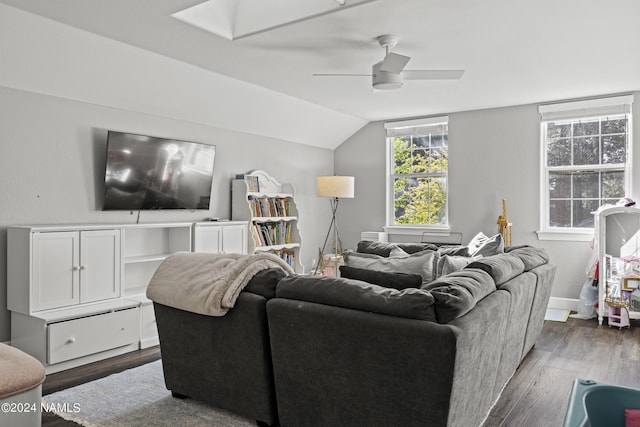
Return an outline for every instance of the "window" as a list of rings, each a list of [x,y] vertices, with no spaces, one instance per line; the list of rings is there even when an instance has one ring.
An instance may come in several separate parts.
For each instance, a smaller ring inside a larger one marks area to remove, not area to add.
[[[388,158],[387,225],[418,225],[444,228],[448,226],[447,196],[448,192],[448,117],[437,117],[435,118],[387,123],[385,125],[387,136]]]
[[[630,144],[632,96],[618,97],[540,106],[541,119],[542,167],[542,206],[541,227],[543,231],[586,231],[594,227],[593,213],[603,204],[613,204],[630,193]]]

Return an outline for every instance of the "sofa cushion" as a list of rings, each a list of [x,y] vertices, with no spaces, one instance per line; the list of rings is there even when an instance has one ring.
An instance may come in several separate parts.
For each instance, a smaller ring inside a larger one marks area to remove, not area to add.
[[[322,304],[354,309],[407,318],[434,321],[436,318],[433,305],[435,301],[430,292],[424,290],[413,288],[398,290],[364,282],[350,279],[319,276],[288,276],[279,282],[276,289],[276,297],[313,302]]]
[[[277,284],[286,274],[281,268],[269,268],[260,271],[251,279],[245,287],[244,290],[264,297],[268,299],[275,297],[275,289]]]
[[[470,256],[469,250],[469,246],[464,246],[458,245],[452,246],[447,245],[443,246],[439,246],[437,249],[440,255],[462,256],[466,257]]]
[[[391,273],[367,269],[363,269],[344,265],[340,267],[340,276],[349,279],[359,280],[380,286],[393,288],[399,290],[410,288],[419,288],[422,284],[422,276],[417,274],[397,273]]]
[[[426,250],[401,257],[386,257],[370,254],[354,252],[347,252],[344,257],[346,266],[387,272],[398,273],[419,274],[422,278],[424,284],[434,280],[437,267],[438,252],[431,250]]]
[[[431,283],[422,286],[421,289],[430,291],[435,299],[435,303],[434,307],[438,323],[447,323],[465,314],[475,307],[476,303],[488,295],[496,290],[495,283],[489,274],[484,271],[476,269],[465,269],[439,278]]]
[[[453,272],[462,270],[466,266],[476,258],[464,256],[446,255],[441,255],[438,260],[437,265],[437,272],[436,277],[440,277],[449,274]]]
[[[524,262],[524,271],[528,271],[539,266],[549,262],[549,257],[545,249],[534,247],[527,245],[520,246],[513,246],[505,248],[505,252],[518,257]]]
[[[437,247],[434,245],[426,243],[394,243],[384,242],[360,241],[357,245],[356,251],[359,253],[373,254],[385,257],[390,256],[390,252],[395,248],[399,248],[409,254],[423,251],[427,249],[435,250]]]
[[[506,282],[512,278],[520,274],[525,270],[525,266],[521,259],[516,256],[508,254],[502,254],[487,257],[483,257],[468,264],[465,268],[468,269],[479,269],[484,271],[490,275],[498,286]]]
[[[504,252],[504,241],[502,235],[498,234],[488,238],[484,233],[480,232],[471,240],[468,246],[470,256],[476,256],[480,255],[485,256],[491,256]]]

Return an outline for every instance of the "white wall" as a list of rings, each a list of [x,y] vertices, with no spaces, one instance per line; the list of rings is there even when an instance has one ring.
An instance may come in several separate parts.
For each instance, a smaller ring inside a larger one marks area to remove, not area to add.
[[[463,243],[468,242],[479,230],[489,235],[497,232],[497,217],[502,213],[501,200],[505,198],[508,204],[509,218],[513,223],[512,244],[528,244],[545,248],[558,268],[551,297],[577,299],[585,279],[585,270],[591,251],[589,242],[539,241],[535,232],[539,227],[539,179],[540,167],[539,116],[536,104],[449,114],[449,212],[452,231],[463,233]],[[340,203],[339,220],[345,247],[355,247],[362,231],[382,231],[385,219],[385,137],[383,122],[375,122],[368,125],[346,141],[335,152],[335,174],[354,175],[356,182],[355,198]],[[634,183],[640,176],[640,155],[636,155]],[[640,149],[640,132],[636,131],[633,144],[636,154]],[[632,188],[632,199],[639,201],[640,187]],[[640,114],[635,114],[634,129],[640,129]]]
[[[0,86],[18,89],[167,117],[247,133],[322,147],[334,147],[365,124],[365,120],[220,74],[85,31],[8,6],[0,3]]]
[[[23,224],[96,223],[134,223],[137,217],[127,212],[101,212],[106,148],[106,130],[111,129],[215,144],[217,148],[211,211],[183,211],[142,212],[140,222],[178,221],[196,221],[208,216],[230,217],[230,181],[236,174],[262,168],[283,182],[295,184],[300,215],[300,231],[303,239],[302,260],[304,267],[309,266],[324,238],[324,225],[315,219],[329,217],[330,211],[325,199],[318,199],[315,194],[315,176],[333,174],[333,152],[328,150],[139,113],[0,87],[0,342],[10,340],[9,314],[6,309],[6,226]]]
[[[235,174],[257,169],[264,169],[282,182],[289,182],[296,186],[302,239],[301,262],[308,268],[324,238],[325,226],[314,219],[330,217],[329,206],[315,195],[315,176],[333,174],[333,151],[312,146],[343,139],[364,124],[363,120],[221,75],[0,4],[0,222],[0,342],[10,340],[9,314],[6,307],[6,226],[22,224],[88,223],[134,223],[137,217],[126,212],[104,212],[100,211],[103,188],[106,134],[108,129],[209,143],[217,145],[212,212],[142,212],[141,222],[176,221],[196,221],[208,216],[230,217],[230,183]]]

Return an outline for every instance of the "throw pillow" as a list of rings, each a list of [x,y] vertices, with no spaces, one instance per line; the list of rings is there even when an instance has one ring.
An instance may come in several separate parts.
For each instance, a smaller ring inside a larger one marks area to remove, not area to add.
[[[399,247],[396,247],[392,249],[389,254],[389,257],[405,257],[409,256],[409,254]]]
[[[350,252],[345,254],[345,265],[352,267],[386,272],[399,273],[419,274],[422,278],[424,284],[434,280],[437,269],[437,262],[438,256],[437,252],[430,250],[426,250],[402,257],[389,257],[387,258],[375,255],[355,252]]]
[[[436,249],[442,255],[447,255],[462,256],[466,257],[470,256],[468,246],[463,246],[458,245],[454,246],[441,246]]]
[[[453,272],[462,270],[466,266],[477,258],[463,256],[441,255],[437,265],[437,277],[440,277],[449,274]]]
[[[638,409],[626,409],[624,410],[625,422],[625,427],[640,427],[640,410]]]
[[[504,252],[504,241],[502,235],[498,234],[488,238],[484,233],[480,232],[472,239],[468,246],[470,256],[479,256],[477,255],[488,256],[495,255]]]
[[[402,290],[408,288],[419,288],[422,284],[422,278],[419,274],[392,273],[377,271],[368,269],[364,269],[347,266],[340,266],[340,276],[344,278],[359,280],[385,287],[393,288],[398,290]]]

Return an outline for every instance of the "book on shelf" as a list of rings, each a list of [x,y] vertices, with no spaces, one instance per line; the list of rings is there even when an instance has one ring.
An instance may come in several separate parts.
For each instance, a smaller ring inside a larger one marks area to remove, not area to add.
[[[257,246],[270,246],[287,244],[291,243],[291,233],[292,225],[290,222],[280,221],[279,222],[253,223],[252,234]]]
[[[294,252],[290,250],[277,250],[273,251],[268,251],[275,254],[281,258],[282,259],[295,270],[296,256],[295,252]]]
[[[241,176],[243,177],[238,179],[244,179],[247,186],[247,190],[250,192],[260,192],[259,179],[257,176],[247,175],[238,175],[235,177]]]
[[[284,217],[289,216],[289,199],[285,197],[278,197],[270,198],[249,196],[249,204],[254,217]]]

